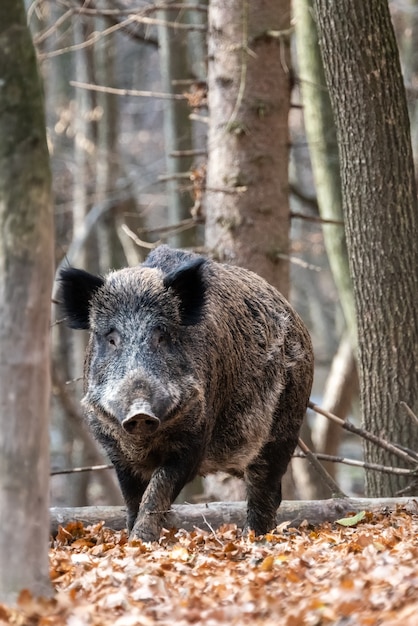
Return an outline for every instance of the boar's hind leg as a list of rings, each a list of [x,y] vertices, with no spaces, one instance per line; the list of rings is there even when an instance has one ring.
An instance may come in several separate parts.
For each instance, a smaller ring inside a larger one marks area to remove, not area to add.
[[[247,489],[247,517],[244,531],[253,530],[256,535],[262,535],[272,530],[276,525],[276,512],[282,500],[281,481],[286,470],[295,446],[295,442],[271,442],[265,445],[259,455],[247,469],[245,473],[245,478]]]

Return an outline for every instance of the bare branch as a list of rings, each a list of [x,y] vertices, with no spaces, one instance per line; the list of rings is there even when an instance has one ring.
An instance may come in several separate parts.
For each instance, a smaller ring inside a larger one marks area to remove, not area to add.
[[[79,88],[104,93],[106,93],[125,96],[148,97],[169,100],[187,100],[187,97],[182,94],[174,94],[158,92],[136,90],[132,89],[124,89],[114,88],[86,83],[75,81],[70,81],[70,85]]]
[[[107,465],[100,464],[102,465],[87,466],[68,469],[53,470],[50,472],[50,476],[61,475],[66,474],[79,473],[91,471],[97,471],[101,470],[114,469],[114,466],[111,464],[105,464]]]
[[[395,445],[386,441],[372,433],[354,425],[348,420],[343,420],[337,416],[323,409],[312,402],[309,402],[308,406],[314,411],[339,424],[344,429],[372,442],[376,445],[390,452],[404,461],[416,465],[416,459],[406,452]]]
[[[188,150],[178,150],[170,152],[169,156],[173,157],[196,156],[206,156],[207,154],[207,150],[195,149],[192,149]]]
[[[341,489],[324,467],[315,456],[304,442],[299,438],[298,440],[298,444],[301,449],[310,463],[328,488],[333,498],[347,498],[347,496]]]
[[[203,24],[190,24],[178,22],[173,22],[155,18],[151,18],[138,15],[135,15],[133,21],[143,24],[150,25],[159,25],[176,30],[195,31],[207,31],[207,26]]]
[[[134,243],[140,247],[147,249],[153,249],[158,246],[161,242],[162,241],[159,241],[152,243],[141,240],[126,224],[122,224],[121,227],[124,233],[134,241]]]
[[[330,224],[344,226],[344,222],[337,220],[329,219],[325,219],[318,216],[304,214],[299,212],[291,211],[290,213],[290,217],[293,218],[301,219],[317,223],[326,224]]]
[[[158,227],[150,229],[142,228],[137,231],[141,234],[146,234],[150,235],[162,233],[169,234],[187,228],[193,228],[197,224],[204,223],[204,219],[192,217],[182,220],[174,225],[170,225]]]
[[[418,418],[413,412],[407,404],[403,401],[401,401],[400,404],[405,411],[408,416],[413,420],[416,425],[418,425]]]
[[[42,43],[51,35],[55,33],[66,20],[73,16],[75,10],[71,9],[67,11],[55,21],[53,25],[50,26],[43,31],[33,37],[34,42],[37,47]]]
[[[294,528],[308,520],[310,525],[317,525],[324,522],[332,522],[344,516],[350,512],[359,512],[365,510],[377,513],[397,510],[402,507],[411,514],[417,514],[417,502],[415,498],[383,498],[377,499],[355,498],[345,498],[314,501],[283,501],[276,515],[276,524],[279,525],[289,521]],[[214,528],[218,528],[223,524],[236,524],[240,529],[245,524],[246,508],[246,502],[213,502],[204,504],[182,505],[173,504],[167,517],[165,524],[166,528],[180,528],[193,531],[196,527],[203,528],[209,524]],[[62,508],[51,508],[51,534],[56,535],[59,525],[64,526],[71,521],[78,520],[88,525],[104,521],[106,526],[118,530],[126,528],[126,509],[122,507],[94,507]]]
[[[113,25],[99,32],[97,31],[93,32],[84,42],[77,44],[73,44],[60,49],[42,53],[39,56],[40,60],[42,61],[48,58],[52,58],[70,52],[86,48],[95,45],[100,39],[121,29],[125,26],[135,22],[135,16],[130,16],[121,22]]]
[[[151,4],[145,7],[144,6],[128,9],[120,7],[115,9],[106,9],[85,7],[83,6],[77,7],[77,12],[81,14],[96,16],[98,15],[105,16],[115,16],[136,14],[137,15],[144,15],[162,10],[194,11],[207,13],[208,10],[206,6],[198,4],[197,5],[193,5],[186,3],[161,3],[159,4]]]
[[[394,474],[415,477],[418,470],[411,470],[407,469],[381,465],[347,458],[339,456],[337,456],[321,453],[312,453],[317,459],[329,462],[341,463],[347,465],[377,471],[384,473]],[[306,458],[306,455],[302,452],[295,452],[292,457],[299,458]]]
[[[322,268],[318,266],[308,263],[297,257],[292,256],[279,253],[281,254],[277,254],[277,257],[284,260],[288,261],[305,269],[308,269],[312,271],[321,272]]]

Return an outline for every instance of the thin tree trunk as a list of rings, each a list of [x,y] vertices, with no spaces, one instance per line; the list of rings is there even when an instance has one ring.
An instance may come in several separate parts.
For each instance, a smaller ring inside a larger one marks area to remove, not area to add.
[[[414,412],[418,412],[418,296],[417,279],[418,257],[418,209],[407,107],[395,37],[386,0],[341,0],[337,3],[331,0],[314,0],[317,23],[327,82],[336,121],[340,154],[344,206],[347,228],[347,240],[357,308],[360,393],[364,425],[370,431],[387,433],[390,438],[409,448],[418,449],[418,430],[405,416],[400,403],[405,401]],[[388,496],[406,485],[406,481],[398,476],[366,472],[366,490],[369,495]],[[366,461],[390,465],[393,460],[391,456],[367,442],[365,446]]]
[[[336,415],[342,419],[346,419],[352,406],[353,399],[358,391],[358,383],[356,363],[351,344],[351,339],[345,334],[341,340],[340,345],[332,363],[325,387],[323,399],[321,403],[322,408]],[[317,415],[312,433],[312,438],[315,445],[315,451],[336,456],[338,452],[343,432],[340,426],[321,415]],[[327,462],[322,462],[329,474],[335,479],[337,467],[335,463]]]
[[[115,95],[107,93],[97,93],[96,98],[96,105],[101,111],[101,116],[97,122],[96,159],[95,196],[95,202],[99,204],[104,202],[109,198],[115,195],[118,180],[121,176],[118,149],[118,124],[119,120],[118,99]],[[105,273],[109,268],[117,269],[126,265],[126,258],[119,238],[117,226],[119,219],[119,202],[115,200],[114,206],[102,216],[97,226],[99,272]],[[95,46],[94,53],[94,71],[96,84],[115,87],[116,56],[116,39],[115,34],[109,34],[99,39]],[[98,32],[105,30],[113,23],[105,17],[98,17],[95,22]],[[100,8],[106,8],[109,4],[101,0],[96,4]]]
[[[182,192],[177,175],[190,171],[192,164],[191,156],[173,156],[174,152],[189,150],[193,148],[192,126],[189,118],[190,110],[186,101],[172,100],[165,100],[164,105],[164,133],[167,174],[172,177],[166,184],[169,223],[175,225],[184,219],[189,218],[193,203],[190,194]],[[191,77],[189,69],[187,32],[183,30],[176,30],[163,24],[158,27],[158,35],[162,88],[164,92],[176,94],[187,90],[180,81]],[[193,228],[171,236],[168,240],[171,245],[177,247],[190,247],[196,245],[195,232]],[[165,9],[158,12],[158,17],[163,21],[171,22],[188,23],[189,12],[185,10],[180,11]]]
[[[93,108],[92,93],[87,90],[77,89],[75,93],[76,106],[75,119],[73,191],[73,239],[77,239],[84,228],[84,223],[91,201],[91,190],[88,183],[92,169],[92,162],[93,134],[90,113]],[[78,379],[82,376],[86,338],[84,333],[75,335],[72,341],[72,359],[68,366],[70,379]],[[77,80],[84,82],[92,82],[90,50],[82,47],[74,53],[74,69]],[[80,505],[87,502],[87,494],[90,476],[78,476],[69,483],[68,498],[72,503]],[[64,434],[75,465],[82,465],[87,461],[84,457],[84,447],[82,442],[73,438],[73,431],[64,423]],[[82,18],[74,21],[74,44],[79,45],[83,44],[87,37],[87,28]],[[74,262],[77,267],[89,268],[88,255],[88,246],[84,245]],[[76,397],[81,398],[81,384],[75,388]]]
[[[24,587],[36,594],[48,594],[50,590],[48,567],[49,514],[48,510],[49,448],[48,428],[50,391],[50,303],[53,275],[53,231],[50,174],[41,85],[37,70],[35,53],[26,21],[23,1],[5,0],[0,5],[0,82],[2,86],[0,100],[0,444],[0,601],[12,603]]]
[[[326,84],[315,21],[313,15],[313,0],[293,0],[299,68],[300,87],[302,95],[304,122],[309,149],[320,215],[323,219],[344,222],[343,212],[341,182],[336,131],[331,103]],[[353,348],[356,346],[357,338],[356,315],[352,280],[350,275],[346,239],[343,225],[323,224],[322,229],[329,262]]]

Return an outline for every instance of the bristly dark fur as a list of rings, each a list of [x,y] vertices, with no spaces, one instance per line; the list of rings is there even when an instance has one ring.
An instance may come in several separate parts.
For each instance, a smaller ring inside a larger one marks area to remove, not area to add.
[[[177,268],[173,270],[164,277],[163,283],[166,288],[170,288],[179,296],[181,303],[181,323],[186,326],[198,324],[201,319],[203,306],[205,299],[205,285],[201,270],[202,267],[207,260],[202,257],[195,259],[186,261]]]
[[[220,264],[192,253],[161,246],[152,252],[142,265],[110,273],[103,279],[76,270],[66,269],[62,276],[62,300],[71,328],[90,328],[91,333],[85,361],[85,394],[83,403],[91,429],[108,453],[115,467],[128,511],[128,527],[132,537],[150,541],[158,539],[164,522],[164,515],[185,484],[196,476],[221,470],[243,478],[247,487],[248,504],[246,527],[261,535],[274,528],[276,511],[281,501],[281,481],[297,443],[299,429],[308,403],[313,378],[313,352],[309,334],[301,319],[281,294],[260,277],[241,268]]]
[[[60,297],[61,303],[66,319],[68,326],[73,329],[89,329],[89,306],[92,295],[98,289],[103,286],[104,282],[103,278],[91,274],[83,270],[68,267],[61,270],[59,278],[61,285]]]

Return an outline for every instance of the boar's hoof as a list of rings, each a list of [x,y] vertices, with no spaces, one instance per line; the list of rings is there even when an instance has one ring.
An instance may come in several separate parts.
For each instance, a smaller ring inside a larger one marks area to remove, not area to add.
[[[154,433],[160,425],[160,420],[152,412],[148,403],[135,403],[132,407],[126,418],[122,421],[122,426],[127,433],[131,435],[145,435]]]

